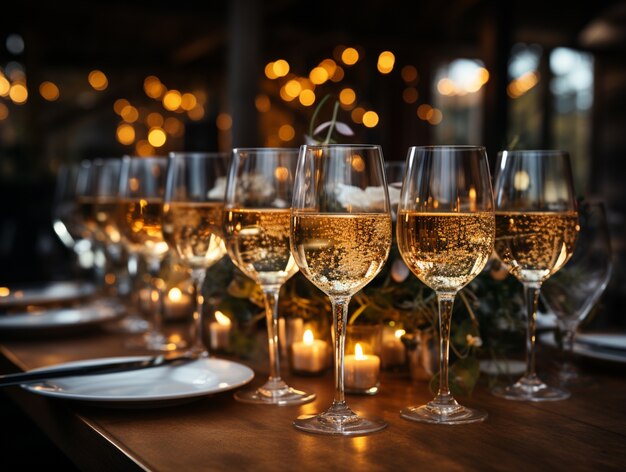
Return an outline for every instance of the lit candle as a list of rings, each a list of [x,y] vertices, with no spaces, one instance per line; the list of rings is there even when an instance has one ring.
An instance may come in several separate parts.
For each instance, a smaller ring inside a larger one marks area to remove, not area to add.
[[[318,373],[326,369],[327,365],[328,351],[328,343],[322,340],[315,339],[311,330],[307,329],[302,336],[302,342],[294,342],[292,345],[292,369],[297,372],[310,373]]]
[[[386,336],[383,342],[382,347],[381,354],[383,367],[403,365],[406,360],[406,350],[404,345],[400,339],[405,333],[404,329],[399,329],[394,332],[392,336]]]
[[[229,340],[232,321],[220,311],[215,311],[215,317],[216,321],[210,323],[209,327],[210,333],[210,348],[213,350],[223,350],[229,348]]]
[[[171,319],[187,317],[192,311],[192,297],[188,294],[184,293],[177,287],[173,287],[168,291],[168,295],[164,298],[163,305],[165,318],[166,317]]]
[[[375,393],[379,384],[380,358],[376,355],[365,355],[359,342],[355,344],[355,355],[346,355],[344,358],[344,378],[346,390],[358,392]]]

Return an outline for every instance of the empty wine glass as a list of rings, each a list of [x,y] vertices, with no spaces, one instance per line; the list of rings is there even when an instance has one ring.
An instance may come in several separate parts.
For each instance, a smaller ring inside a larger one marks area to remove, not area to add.
[[[151,325],[139,346],[152,350],[161,351],[170,351],[184,346],[184,342],[168,338],[162,333],[163,311],[163,295],[162,290],[165,284],[159,277],[161,264],[168,250],[168,246],[163,237],[162,228],[162,211],[167,161],[165,157],[127,157],[123,158],[120,176],[118,222],[126,244],[130,251],[141,255],[145,260],[151,279],[151,291],[150,296],[153,303]]]
[[[436,292],[438,301],[439,329],[439,388],[436,397],[425,405],[407,407],[400,412],[403,418],[420,422],[443,424],[461,424],[483,421],[487,416],[486,412],[465,407],[459,404],[450,393],[448,379],[450,329],[453,305],[457,292],[475,278],[483,269],[493,251],[495,232],[493,196],[486,152],[482,146],[428,146],[410,148],[407,159],[407,170],[401,193],[397,222],[397,235],[399,250],[408,267],[424,283]]]
[[[262,148],[238,148],[233,150],[232,159],[229,169],[225,200],[224,229],[228,254],[237,267],[260,286],[264,295],[268,336],[270,374],[266,384],[255,390],[239,390],[235,395],[236,399],[244,402],[281,405],[294,405],[309,402],[315,398],[315,394],[296,390],[290,387],[281,379],[278,344],[278,299],[281,286],[299,270],[291,254],[289,245],[290,211],[294,176],[298,155],[298,149]]]
[[[580,229],[573,255],[567,264],[557,273],[545,282],[541,291],[541,298],[550,311],[556,315],[558,328],[562,335],[563,351],[563,363],[558,373],[560,384],[566,386],[585,385],[591,380],[581,375],[573,362],[573,349],[576,332],[581,322],[585,320],[607,286],[611,276],[612,269],[610,237],[604,204],[598,201],[592,202],[581,202],[578,208]]]
[[[188,268],[194,285],[196,304],[193,316],[193,334],[190,350],[203,357],[208,357],[209,353],[203,341],[203,302],[202,290],[207,270],[223,257],[226,251],[223,241],[222,218],[229,155],[222,153],[171,153],[168,164],[163,211],[163,233],[170,247],[175,248],[179,256]]]
[[[307,415],[294,420],[294,427],[304,431],[323,434],[356,435],[379,431],[387,426],[383,419],[359,416],[349,408],[345,399],[344,382],[344,355],[348,307],[351,297],[370,282],[379,272],[387,259],[392,241],[392,221],[381,147],[376,145],[306,145],[301,147],[295,179],[290,240],[292,252],[301,271],[310,281],[329,296],[332,305],[334,354],[335,392],[332,404],[325,412],[313,416]]]
[[[527,315],[526,372],[514,385],[494,388],[493,393],[497,396],[513,400],[538,401],[561,400],[569,397],[568,391],[546,385],[536,374],[535,351],[537,306],[542,283],[564,266],[573,253],[579,227],[569,156],[567,152],[554,150],[528,150],[524,151],[504,151],[500,155],[496,172],[495,196],[496,214],[496,252],[511,273],[523,284]]]

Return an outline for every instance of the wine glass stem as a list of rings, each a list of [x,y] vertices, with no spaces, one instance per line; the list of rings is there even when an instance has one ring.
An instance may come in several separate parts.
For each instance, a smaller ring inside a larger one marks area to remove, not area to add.
[[[262,288],[264,295],[268,336],[268,344],[270,367],[269,382],[277,383],[281,380],[280,375],[280,364],[278,348],[278,303],[280,286],[263,286]]]
[[[574,338],[575,335],[574,330],[566,328],[562,331],[563,353],[564,351],[562,370],[563,372],[570,373],[575,370],[572,360],[573,360],[573,356]]]
[[[435,401],[438,403],[448,403],[454,400],[450,393],[448,380],[449,358],[449,350],[450,332],[452,312],[455,295],[454,293],[437,293],[439,321],[440,343],[440,353],[439,358],[440,362],[439,381],[439,389]]]
[[[332,310],[333,314],[334,338],[334,353],[335,357],[334,362],[335,393],[331,409],[342,408],[346,407],[344,385],[344,365],[345,343],[348,308],[350,297],[331,297]]]
[[[537,378],[536,374],[535,361],[536,329],[537,307],[541,284],[537,283],[533,284],[529,283],[523,285],[524,289],[524,295],[527,312],[527,328],[526,351],[526,370],[524,376],[526,380],[533,380]]]
[[[161,335],[163,319],[163,296],[161,288],[163,281],[159,279],[160,271],[160,259],[150,258],[146,261],[151,279],[151,285],[150,296],[154,307],[151,311],[152,315],[152,319],[150,331],[153,335]]]
[[[198,352],[208,352],[203,339],[204,318],[203,311],[204,297],[202,291],[206,274],[206,269],[194,269],[191,274],[194,287],[195,303],[195,309],[193,314],[192,333],[192,343],[191,350]]]

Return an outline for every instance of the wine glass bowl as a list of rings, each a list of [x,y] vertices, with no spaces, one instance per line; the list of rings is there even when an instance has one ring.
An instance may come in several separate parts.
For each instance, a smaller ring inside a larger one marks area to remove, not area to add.
[[[160,278],[161,263],[167,254],[168,246],[164,239],[162,228],[162,211],[167,163],[167,157],[134,157],[124,156],[120,176],[118,211],[118,224],[124,243],[129,251],[140,255],[144,258],[151,280],[150,297],[153,304],[151,310],[152,316],[151,325],[138,346],[157,351],[171,351],[185,346],[184,341],[167,337],[162,333],[163,313],[163,282]]]
[[[425,405],[407,407],[401,411],[401,416],[406,419],[421,422],[441,424],[459,424],[483,421],[487,416],[486,412],[465,407],[459,404],[450,393],[448,382],[448,364],[450,329],[453,303],[457,292],[477,276],[485,266],[493,250],[495,231],[495,223],[492,188],[485,149],[479,146],[414,146],[409,149],[406,165],[407,169],[401,193],[397,221],[397,236],[400,253],[410,270],[424,283],[436,292],[438,301],[440,352],[439,389],[434,399]]]
[[[348,306],[351,296],[366,285],[379,273],[389,254],[392,236],[392,222],[381,147],[374,145],[306,145],[301,147],[294,188],[290,241],[291,249],[299,268],[306,278],[330,297],[333,314],[333,333],[335,360],[335,393],[332,405],[324,413],[297,418],[293,424],[299,430],[321,434],[356,435],[379,431],[387,426],[382,419],[359,416],[349,408],[345,400],[344,377],[344,354]]]
[[[289,248],[289,235],[293,181],[298,155],[298,149],[276,148],[235,148],[233,152],[227,180],[224,213],[224,233],[228,255],[238,268],[261,287],[264,297],[268,336],[270,374],[267,383],[255,390],[240,390],[234,395],[237,400],[250,403],[281,405],[298,405],[314,400],[315,394],[297,390],[289,386],[281,379],[278,345],[278,300],[280,287],[299,270]]]
[[[194,285],[196,305],[193,315],[193,330],[191,351],[202,357],[208,357],[209,353],[203,340],[203,311],[204,299],[202,291],[207,269],[211,267],[225,255],[226,251],[223,240],[222,223],[226,179],[229,155],[224,153],[171,153],[168,163],[163,210],[163,233],[168,245],[176,250],[179,257],[188,268]]]
[[[575,335],[580,324],[587,318],[608,284],[612,273],[611,245],[605,207],[601,201],[584,201],[578,204],[579,221],[580,229],[573,254],[568,263],[557,273],[548,279],[542,287],[541,298],[546,306],[556,317],[557,325],[562,337],[564,359],[557,378],[564,387],[588,384],[591,380],[581,375],[572,360]]]
[[[546,385],[536,374],[535,363],[535,348],[537,305],[542,283],[566,264],[573,252],[579,228],[569,155],[563,151],[503,151],[499,157],[495,188],[496,220],[496,252],[508,269],[523,285],[527,316],[526,361],[526,372],[515,384],[505,387],[498,387],[493,390],[494,395],[513,400],[542,401],[561,400],[569,397],[568,391]]]

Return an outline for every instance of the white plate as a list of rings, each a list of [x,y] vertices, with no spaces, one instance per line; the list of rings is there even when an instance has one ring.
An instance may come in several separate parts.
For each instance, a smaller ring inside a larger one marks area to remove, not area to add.
[[[623,350],[613,347],[624,341],[625,335],[616,333],[598,334],[581,334],[576,336],[573,348],[575,354],[586,357],[617,362],[626,363],[626,348]],[[539,337],[541,341],[551,346],[556,346],[556,342],[552,333],[546,333]],[[603,346],[598,345],[594,346],[585,342],[591,339],[597,343],[602,338]]]
[[[35,305],[65,302],[90,296],[95,293],[95,285],[83,282],[69,282],[55,282],[44,285],[18,287],[11,289],[8,295],[0,296],[0,307]]]
[[[174,401],[186,400],[234,389],[246,384],[254,378],[254,372],[246,366],[232,361],[214,358],[207,358],[197,360],[176,366],[164,366],[118,373],[70,377],[29,384],[21,387],[38,394],[64,399],[104,403],[113,406],[141,406],[145,404],[153,406]],[[94,359],[65,363],[58,366],[74,366],[87,365],[114,360],[138,360],[146,357],[119,357],[113,358]]]
[[[47,309],[11,314],[0,315],[0,331],[21,331],[32,332],[46,330],[44,331],[72,328],[80,328],[99,324],[118,319],[124,314],[124,306],[115,300],[100,300],[79,307]]]
[[[576,341],[579,343],[589,345],[589,346],[607,349],[622,350],[626,356],[626,334],[614,333],[584,333],[576,336]]]

